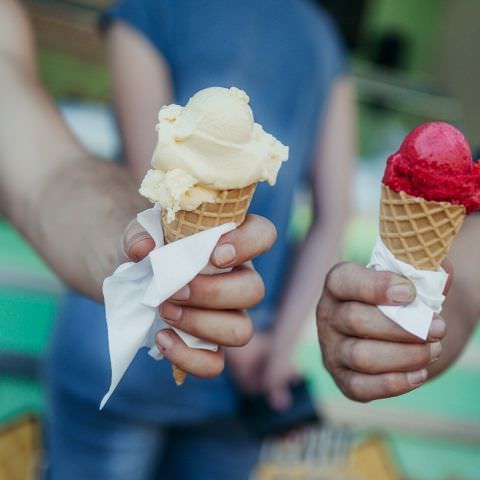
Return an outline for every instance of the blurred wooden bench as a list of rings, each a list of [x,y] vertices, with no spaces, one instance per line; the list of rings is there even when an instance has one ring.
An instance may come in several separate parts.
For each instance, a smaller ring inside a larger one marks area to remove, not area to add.
[[[63,53],[72,55],[82,60],[99,64],[103,64],[105,59],[105,50],[98,27],[98,17],[102,9],[113,3],[113,0],[24,0],[23,2],[30,13],[40,47],[51,49]]]

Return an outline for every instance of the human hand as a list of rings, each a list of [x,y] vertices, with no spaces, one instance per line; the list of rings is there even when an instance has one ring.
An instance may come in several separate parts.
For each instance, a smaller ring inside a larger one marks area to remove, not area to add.
[[[213,275],[199,275],[160,306],[161,317],[169,324],[203,340],[223,346],[244,346],[251,338],[254,332],[251,321],[245,310],[254,306],[261,301],[264,295],[264,287],[262,279],[252,266],[250,261],[270,248],[275,241],[276,233],[273,224],[264,218],[256,215],[248,215],[244,223],[234,230],[222,236],[211,257],[211,264],[217,268],[232,268],[230,272]],[[217,352],[189,348],[172,329],[165,329],[157,334],[156,343],[163,355],[175,365],[188,373],[201,377],[212,377],[220,374],[224,367],[224,356],[221,348]],[[154,247],[154,242],[138,223],[131,223],[124,234],[123,250],[131,260],[138,261],[145,257]]]
[[[439,359],[442,348],[441,341],[446,333],[446,324],[441,317],[435,316],[426,342],[405,331],[382,314],[375,305],[400,305],[412,302],[416,294],[414,286],[405,278],[389,272],[379,272],[365,268],[353,263],[340,263],[333,267],[327,277],[322,297],[317,307],[317,327],[324,364],[343,393],[352,400],[364,402],[404,394],[422,385],[428,377],[427,367]]]
[[[288,352],[276,352],[272,349],[265,368],[263,376],[263,389],[270,405],[274,410],[283,411],[290,407],[292,400],[290,386],[299,382],[302,378],[293,361],[292,355]]]
[[[232,375],[240,389],[245,393],[251,395],[262,393],[264,373],[271,346],[271,336],[270,332],[256,332],[248,344],[240,348],[230,348],[226,349],[226,359]]]
[[[231,348],[226,350],[227,363],[238,386],[247,394],[263,394],[272,408],[279,411],[284,410],[290,406],[291,398],[289,386],[294,383],[298,382],[301,378],[288,354],[273,354],[274,332],[268,331],[256,333],[250,342],[242,348]]]

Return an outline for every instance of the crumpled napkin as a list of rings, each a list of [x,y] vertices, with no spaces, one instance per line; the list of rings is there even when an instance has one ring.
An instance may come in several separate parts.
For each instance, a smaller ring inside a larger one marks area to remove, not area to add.
[[[111,386],[101,401],[100,410],[104,407],[140,348],[150,347],[149,355],[158,360],[163,357],[155,345],[155,334],[165,327],[172,328],[161,319],[158,308],[163,302],[188,283],[208,265],[210,257],[220,237],[237,226],[233,223],[225,224],[165,245],[161,223],[161,208],[156,204],[154,207],[137,214],[137,220],[154,239],[155,247],[146,258],[137,263],[131,262],[121,264],[110,277],[106,278],[103,285],[111,369]],[[173,329],[189,347],[216,350],[217,346],[199,339],[177,329]]]
[[[381,312],[407,331],[426,341],[434,313],[440,313],[445,297],[443,293],[449,276],[442,268],[437,271],[419,270],[408,264],[395,258],[378,235],[368,267],[380,271],[390,271],[407,277],[416,286],[417,296],[413,303],[403,306],[378,306]]]

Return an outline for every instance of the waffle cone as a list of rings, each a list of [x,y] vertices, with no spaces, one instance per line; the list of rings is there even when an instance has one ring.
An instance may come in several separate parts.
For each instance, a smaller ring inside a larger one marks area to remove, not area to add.
[[[409,264],[418,269],[437,271],[444,260],[456,235],[462,226],[466,213],[464,206],[443,202],[429,201],[400,192],[396,192],[382,184],[380,220],[380,235],[385,245],[396,258]]]
[[[162,224],[166,243],[171,243],[175,241],[223,224],[231,222],[238,224],[242,223],[245,217],[257,184],[253,184],[240,189],[225,190],[219,194],[219,200],[215,203],[203,203],[196,209],[192,211],[187,211],[181,210],[176,212],[174,220],[168,224],[166,217],[166,212],[162,213]]]
[[[172,365],[172,375],[177,386],[178,385],[179,386],[183,384],[185,380],[186,376],[186,372],[175,365]]]
[[[243,188],[239,189],[226,190],[221,192],[216,203],[203,203],[196,209],[192,211],[187,211],[181,210],[175,213],[175,218],[168,224],[166,212],[162,212],[162,219],[161,217],[165,243],[170,243],[220,225],[232,222],[238,225],[242,223],[245,218],[257,184],[252,184]],[[183,385],[186,376],[186,372],[172,364],[172,374],[177,385]]]

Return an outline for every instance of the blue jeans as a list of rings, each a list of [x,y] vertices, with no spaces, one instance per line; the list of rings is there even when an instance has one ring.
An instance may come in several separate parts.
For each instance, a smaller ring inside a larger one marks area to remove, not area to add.
[[[46,420],[45,442],[46,446],[45,457],[46,473],[44,478],[48,480],[240,480],[246,480],[257,460],[260,447],[259,442],[248,435],[240,423],[235,418],[223,419],[193,426],[164,426],[117,416],[105,410],[100,412],[97,405],[84,402],[66,393],[55,392],[50,399],[50,406]]]

